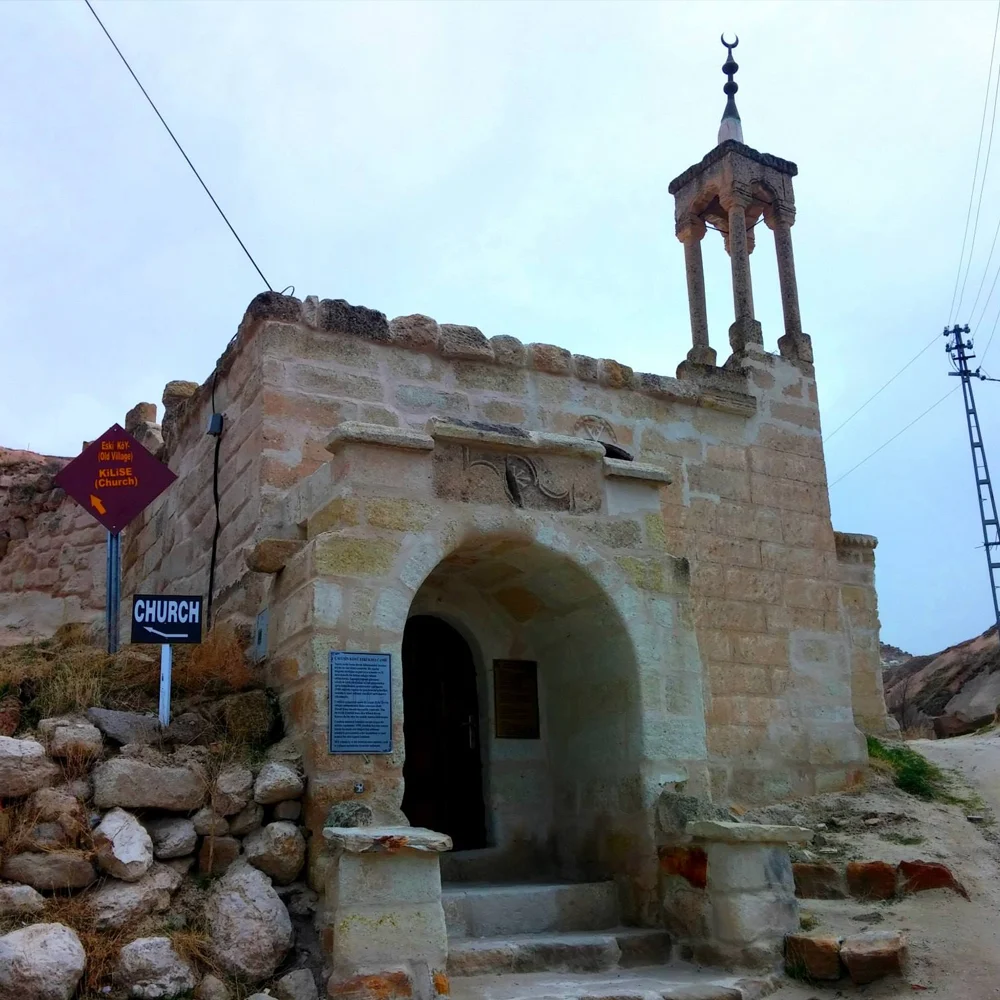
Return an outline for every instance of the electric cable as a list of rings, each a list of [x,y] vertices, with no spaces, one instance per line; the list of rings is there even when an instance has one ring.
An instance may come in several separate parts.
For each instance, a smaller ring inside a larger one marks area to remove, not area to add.
[[[890,438],[830,484],[830,489],[858,469],[900,436],[959,389],[961,385],[956,385],[943,396],[916,417]]]
[[[273,291],[272,287],[232,225],[199,173],[151,98],[93,7],[90,0],[84,0],[87,6],[149,104],[157,116],[227,226],[269,291]]]

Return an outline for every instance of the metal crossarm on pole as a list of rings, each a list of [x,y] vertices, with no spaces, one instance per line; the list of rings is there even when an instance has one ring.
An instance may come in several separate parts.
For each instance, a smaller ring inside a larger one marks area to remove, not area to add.
[[[972,341],[967,339],[970,330],[968,325],[961,327],[956,325],[950,329],[945,329],[944,336],[950,338],[946,348],[955,369],[949,375],[959,377],[961,381],[981,517],[984,543],[991,583],[991,589],[996,622],[1000,629],[1000,523],[972,387],[972,378],[985,379],[980,370],[971,370],[968,363],[975,358]]]

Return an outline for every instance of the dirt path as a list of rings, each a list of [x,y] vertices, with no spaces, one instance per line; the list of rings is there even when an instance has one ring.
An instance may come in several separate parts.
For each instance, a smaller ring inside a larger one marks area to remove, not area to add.
[[[910,745],[940,767],[959,771],[968,783],[977,790],[998,818],[1000,815],[1000,731],[994,731],[987,734],[952,738],[945,740],[913,740]]]

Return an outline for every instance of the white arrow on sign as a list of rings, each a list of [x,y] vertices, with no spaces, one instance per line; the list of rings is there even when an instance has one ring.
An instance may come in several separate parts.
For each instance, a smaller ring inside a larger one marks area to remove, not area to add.
[[[187,633],[172,634],[159,631],[148,626],[143,626],[148,633],[161,637],[165,639],[180,638],[180,639],[187,638]]]

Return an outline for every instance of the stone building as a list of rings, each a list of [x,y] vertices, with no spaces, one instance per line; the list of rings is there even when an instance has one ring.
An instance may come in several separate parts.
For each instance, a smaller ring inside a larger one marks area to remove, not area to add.
[[[268,626],[260,665],[305,753],[315,881],[323,878],[322,827],[331,805],[361,802],[380,825],[425,827],[452,838],[455,849],[440,859],[445,881],[615,880],[626,922],[654,926],[661,922],[663,832],[656,809],[665,794],[680,793],[720,804],[768,802],[855,786],[866,768],[865,732],[885,731],[873,570],[875,538],[833,530],[811,343],[801,324],[792,250],[795,164],[746,146],[731,100],[716,148],[670,183],[687,274],[692,346],[674,377],[638,372],[617,362],[413,315],[395,318],[338,300],[263,294],[254,299],[209,381],[168,385],[162,422],[163,456],[179,478],[123,535],[123,593],[210,593],[214,614],[253,623],[265,611]],[[379,752],[331,753],[331,652],[390,654],[389,743]],[[732,265],[734,316],[727,352],[709,336],[700,245],[709,227],[721,230]],[[785,321],[772,351],[754,314],[750,259],[760,218],[774,238]],[[133,415],[132,428],[156,440],[155,414]],[[213,412],[225,415],[221,438],[205,435]]]

